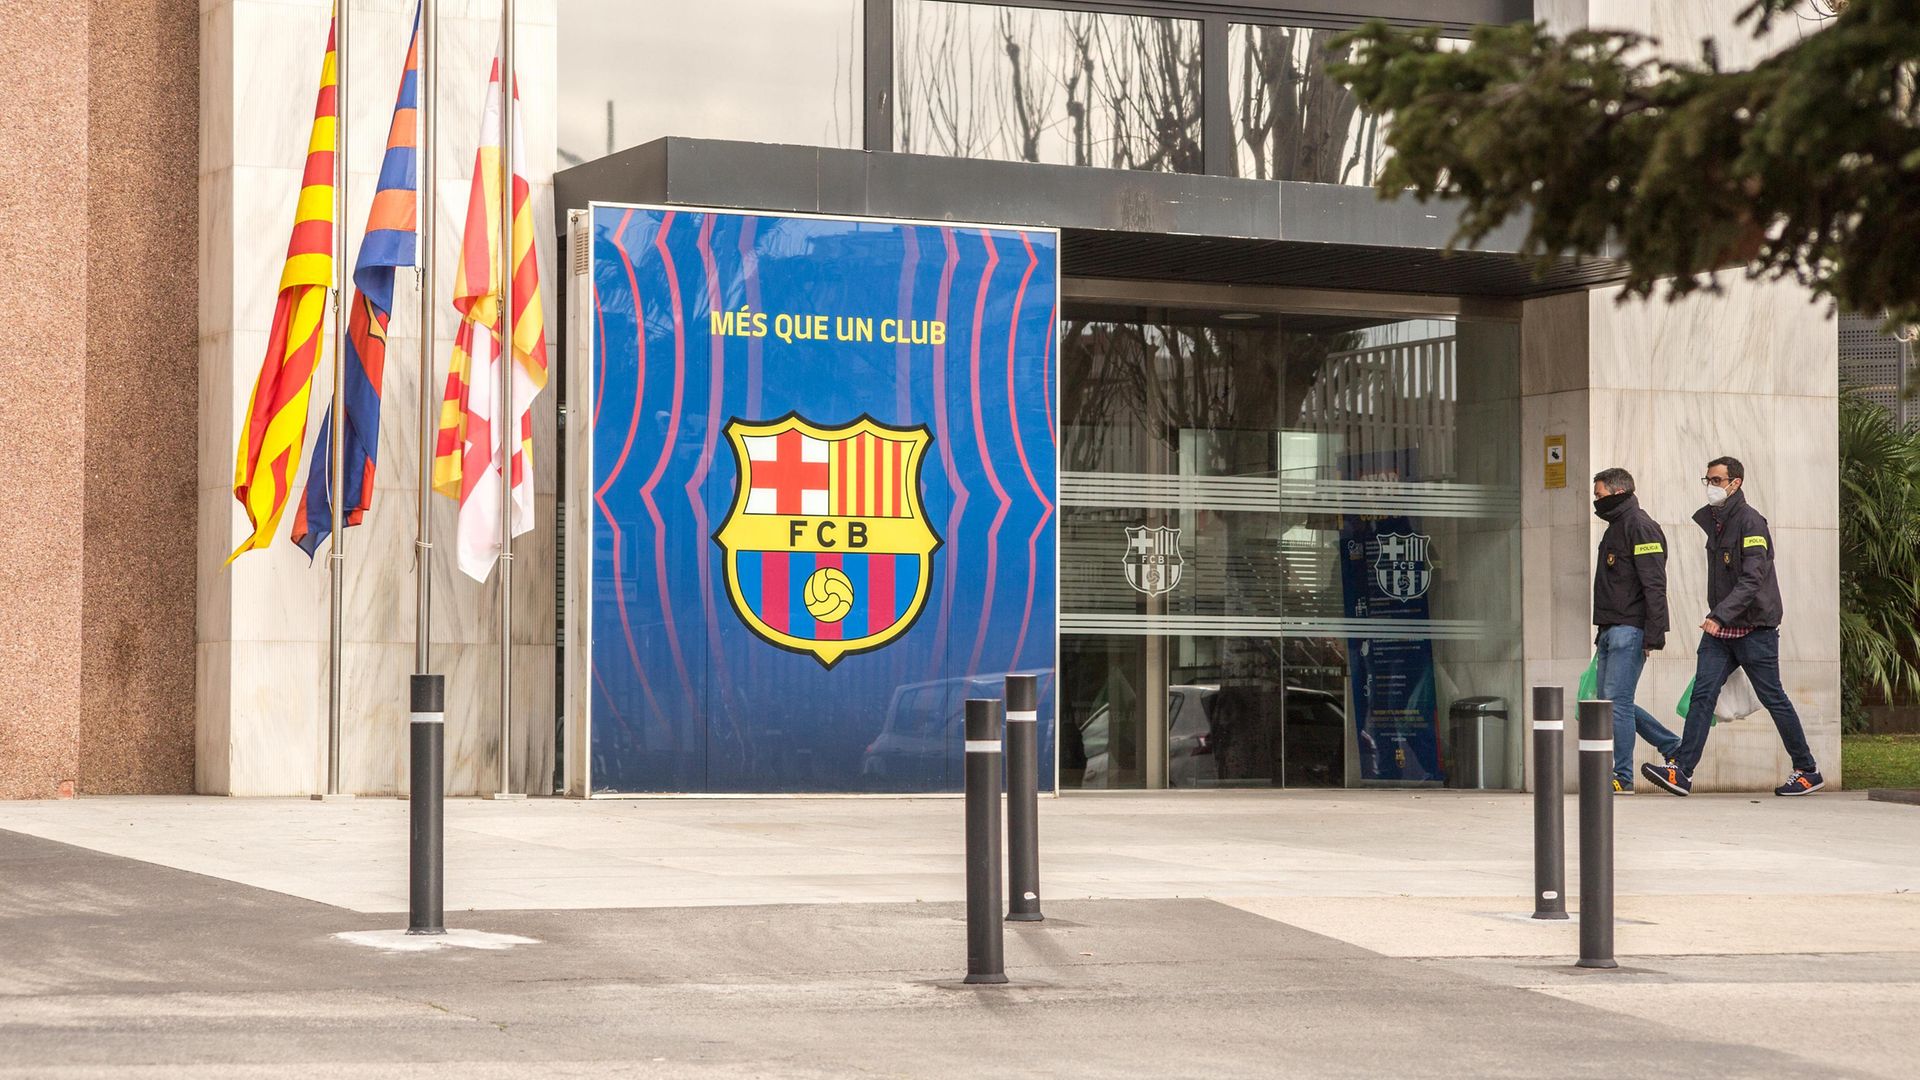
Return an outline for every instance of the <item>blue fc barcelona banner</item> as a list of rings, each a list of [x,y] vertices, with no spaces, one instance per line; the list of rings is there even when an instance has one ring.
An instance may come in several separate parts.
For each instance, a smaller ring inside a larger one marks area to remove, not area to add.
[[[931,792],[960,790],[965,699],[1000,696],[1009,672],[1041,677],[1041,761],[1052,762],[1057,578],[1056,330],[1058,311],[1057,233],[1041,230],[595,204],[590,210],[591,295],[576,325],[592,342],[570,393],[570,413],[588,412],[590,463],[572,497],[591,500],[587,626],[587,785],[591,792]]]

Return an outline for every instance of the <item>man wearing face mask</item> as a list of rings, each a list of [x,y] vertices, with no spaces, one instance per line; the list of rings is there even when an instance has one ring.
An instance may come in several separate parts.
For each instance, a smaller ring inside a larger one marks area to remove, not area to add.
[[[1682,741],[1634,701],[1638,681],[1649,652],[1663,648],[1668,622],[1665,575],[1665,535],[1657,523],[1638,505],[1632,475],[1623,468],[1608,468],[1594,475],[1594,513],[1608,524],[1599,545],[1594,578],[1593,621],[1597,629],[1597,681],[1600,694],[1612,701],[1614,740],[1614,794],[1632,795],[1635,730],[1668,759]]]
[[[1706,535],[1709,614],[1703,622],[1694,687],[1680,746],[1665,766],[1644,765],[1642,775],[1674,795],[1689,795],[1692,775],[1701,759],[1720,689],[1736,667],[1745,670],[1760,702],[1767,709],[1792,760],[1793,771],[1774,794],[1800,797],[1824,786],[1797,715],[1782,686],[1779,668],[1779,632],[1782,604],[1775,572],[1772,540],[1766,519],[1748,503],[1743,491],[1744,468],[1736,458],[1722,457],[1710,461],[1705,478],[1707,505],[1692,516]]]

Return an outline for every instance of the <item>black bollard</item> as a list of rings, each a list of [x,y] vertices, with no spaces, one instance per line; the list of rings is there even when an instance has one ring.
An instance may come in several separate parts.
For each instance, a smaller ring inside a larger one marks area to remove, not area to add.
[[[1032,675],[1009,675],[1005,681],[1006,711],[1007,830],[1009,902],[1008,921],[1043,922],[1039,898],[1037,801],[1038,797],[1037,678]]]
[[[990,699],[968,699],[965,703],[965,798],[968,973],[964,981],[969,984],[1006,984],[1004,971],[1001,872],[1001,798],[1002,754],[1000,702]]]
[[[1613,769],[1613,726],[1611,701],[1586,700],[1579,702],[1579,823],[1581,906],[1579,967],[1610,969],[1618,967],[1614,958],[1612,785]]]
[[[443,897],[444,725],[444,676],[432,674],[414,674],[410,681],[411,732],[409,813],[410,817],[409,935],[445,934]]]
[[[1564,734],[1563,687],[1535,686],[1533,690],[1534,809],[1535,909],[1533,919],[1566,920],[1565,888],[1563,746]]]

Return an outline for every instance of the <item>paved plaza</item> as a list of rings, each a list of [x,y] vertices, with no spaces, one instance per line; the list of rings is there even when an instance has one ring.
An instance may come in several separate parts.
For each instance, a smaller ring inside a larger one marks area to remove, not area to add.
[[[966,989],[959,800],[948,799],[453,800],[447,812],[448,921],[488,947],[397,952],[391,931],[405,923],[406,803],[120,797],[0,806],[0,1044],[0,1077],[189,1076],[1115,1076],[1143,1069],[1178,1076],[1607,1076],[1910,1075],[1920,984],[1920,810],[1839,793],[1794,801],[1744,796],[1617,799],[1619,972],[1575,970],[1578,924],[1531,921],[1530,802],[1525,796],[1436,792],[1214,793],[1067,797],[1042,803],[1044,923],[1007,929],[1008,988]]]

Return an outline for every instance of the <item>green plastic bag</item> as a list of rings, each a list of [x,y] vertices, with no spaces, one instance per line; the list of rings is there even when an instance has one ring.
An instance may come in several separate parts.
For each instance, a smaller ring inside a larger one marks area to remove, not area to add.
[[[1710,718],[1710,728],[1725,721],[1729,723],[1760,710],[1762,706],[1752,689],[1749,677],[1743,669],[1736,669],[1727,679],[1717,700],[1713,714]],[[1676,711],[1683,724],[1689,711],[1695,681],[1690,680],[1676,704]]]
[[[1598,655],[1595,654],[1582,677],[1579,683],[1577,700],[1598,700],[1600,696],[1598,686]]]

